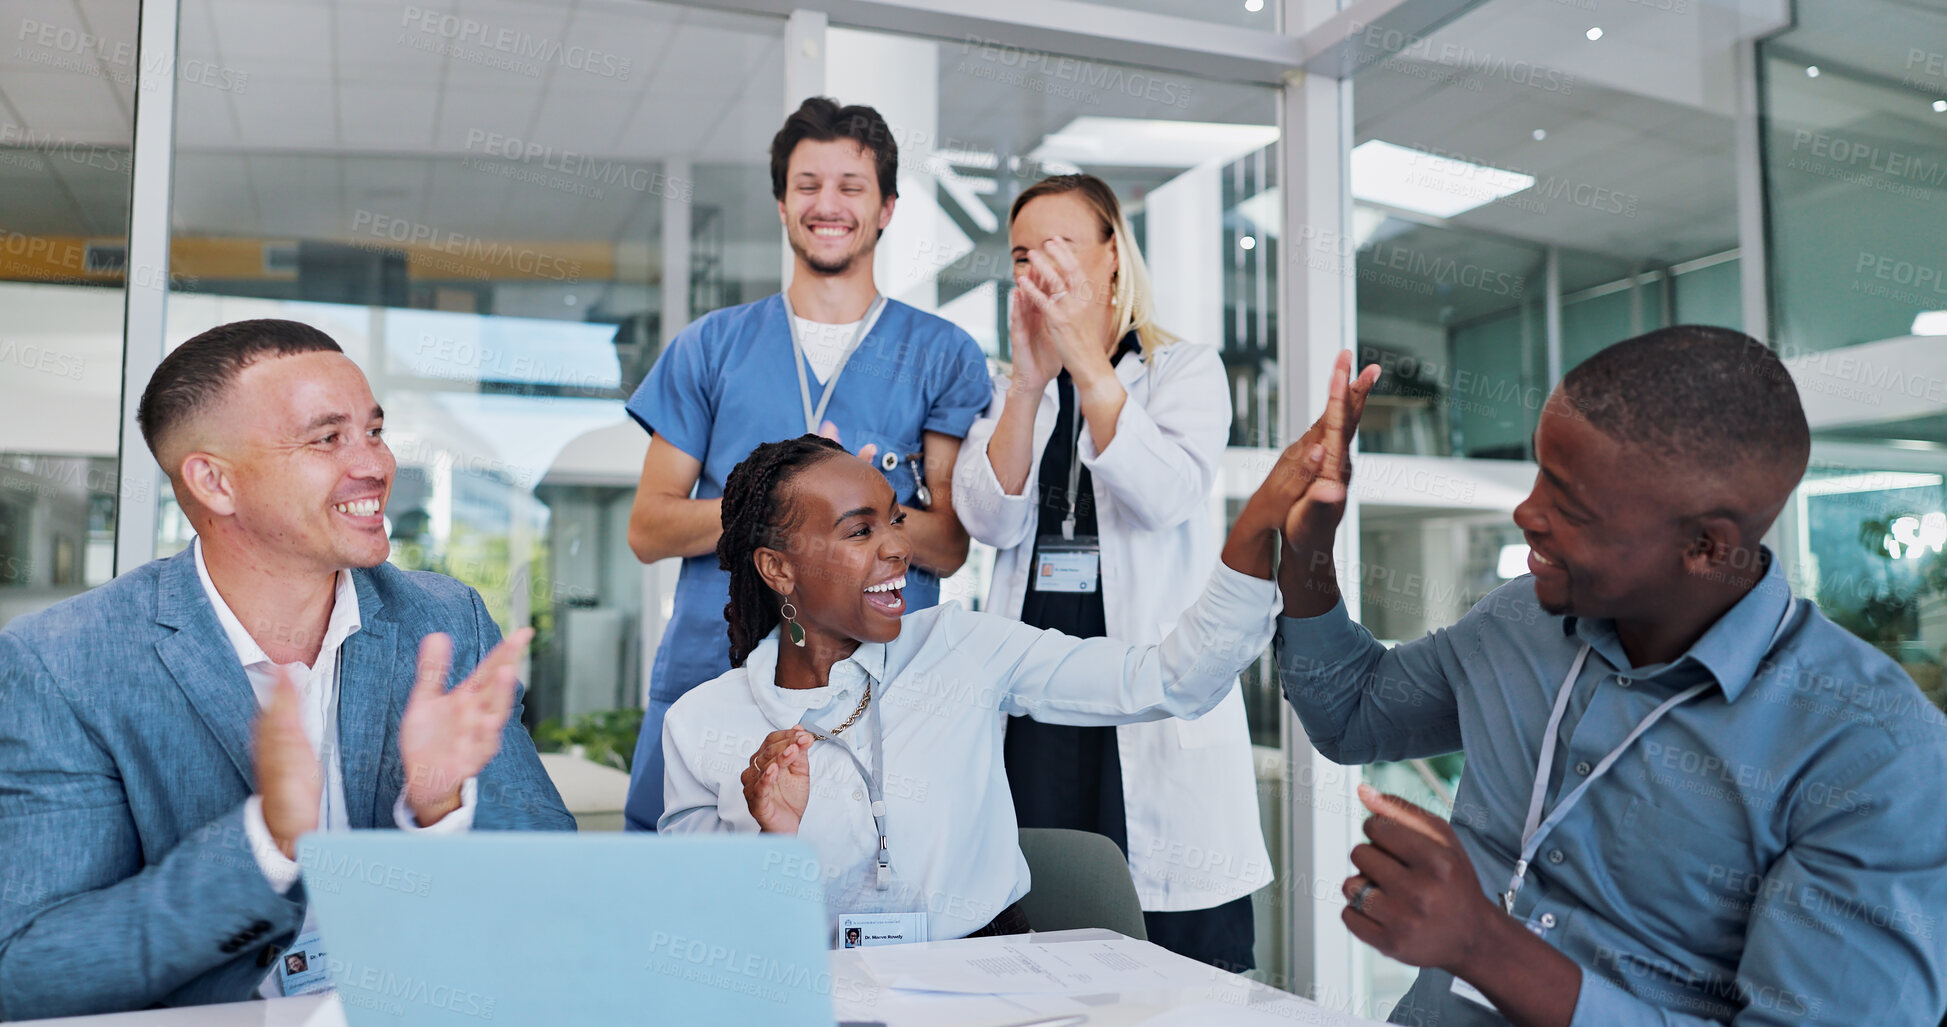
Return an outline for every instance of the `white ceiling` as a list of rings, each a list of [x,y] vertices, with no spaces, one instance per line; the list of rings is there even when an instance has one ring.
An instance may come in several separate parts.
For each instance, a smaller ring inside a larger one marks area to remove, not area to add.
[[[179,80],[175,223],[196,233],[343,239],[359,210],[491,237],[634,241],[654,237],[662,197],[484,154],[488,133],[601,163],[692,161],[699,200],[724,179],[710,165],[762,166],[782,96],[781,22],[645,0],[422,0],[184,0],[181,37],[185,79],[223,77],[241,89]],[[1678,261],[1735,244],[1728,61],[1731,40],[1771,26],[1777,0],[1693,0],[1680,15],[1643,3],[1600,5],[1544,0],[1492,0],[1437,32],[1422,55],[1489,63],[1477,74],[1410,57],[1370,69],[1355,79],[1357,134],[1525,171],[1572,195],[1598,188],[1633,201],[1633,217],[1553,198],[1538,204],[1490,204],[1454,218],[1454,225],[1647,262]],[[1275,114],[1269,89],[1180,78],[1170,81],[1182,103],[1168,108],[1108,89],[1078,98],[995,81],[958,43],[943,42],[940,63],[940,132],[960,146],[1023,155],[1079,115],[1268,124]],[[77,54],[39,49],[0,48],[0,141],[39,134],[86,146],[128,146],[133,88],[33,60],[77,60]],[[125,215],[126,171],[56,155],[0,161],[6,228],[116,234]],[[0,10],[124,41],[134,36],[134,0],[0,0]],[[517,50],[551,49],[552,60],[496,53],[523,65],[510,71],[436,51],[449,40],[410,18],[413,9],[449,11]],[[630,63],[619,81],[569,67],[568,47],[588,47]],[[1513,81],[1522,65],[1554,68],[1571,87],[1552,91]],[[1122,169],[1130,200],[1175,172]],[[551,174],[565,190],[518,183],[504,172]],[[1582,33],[1597,22],[1606,34],[1593,44]],[[101,71],[131,71],[95,59]]]
[[[710,163],[758,163],[778,123],[782,91],[781,22],[639,0],[567,0],[558,3],[434,0],[406,6],[390,0],[185,0],[182,13],[174,220],[200,234],[330,238],[350,235],[349,219],[360,210],[490,237],[617,241],[646,239],[660,219],[661,181],[627,172],[679,158],[699,166],[687,182],[707,194]],[[70,149],[129,146],[131,89],[36,57],[127,73],[98,57],[29,42],[27,55],[0,48],[0,141],[53,137]],[[9,227],[19,231],[115,233],[126,217],[126,155],[114,170],[56,156],[0,163],[0,194],[7,197]],[[134,38],[132,0],[65,0],[31,4],[33,19],[122,42]],[[443,10],[478,26],[457,56],[448,33],[408,15],[415,10]],[[507,173],[542,175],[564,188],[526,186]],[[119,24],[103,26],[102,7],[126,9]],[[482,55],[514,64],[511,69],[465,59]],[[510,54],[479,45],[482,39],[505,42]],[[537,155],[524,161],[503,158],[532,148]],[[590,60],[611,75],[586,71]]]
[[[1651,264],[1671,263],[1727,249],[1736,244],[1732,48],[1739,38],[1770,32],[1783,22],[1782,4],[1692,0],[1680,14],[1651,4],[1582,5],[1551,0],[1498,0],[1482,5],[1434,34],[1424,46],[1361,72],[1354,85],[1357,140],[1376,139],[1535,175],[1535,188],[1456,216],[1451,225]],[[1585,38],[1590,27],[1603,28],[1599,41]]]
[[[621,242],[652,238],[659,227],[661,196],[560,172],[564,159],[598,171],[619,164],[662,170],[666,160],[689,160],[698,200],[738,203],[766,207],[769,197],[748,195],[749,174],[721,174],[723,164],[759,170],[780,120],[783,89],[782,21],[639,0],[427,0],[184,0],[180,44],[185,75],[178,85],[174,222],[195,234],[343,239],[359,210],[487,237]],[[1080,115],[1268,125],[1275,119],[1274,93],[1266,87],[1160,76],[1170,104],[1155,102],[1156,75],[1112,82],[1144,81],[1152,94],[1081,83],[1076,95],[1021,88],[994,76],[1018,71],[1004,58],[943,40],[939,60],[940,134],[953,145],[1023,156]],[[0,49],[0,146],[9,131],[126,149],[132,132],[128,98],[70,69],[51,70]],[[117,171],[21,153],[0,168],[10,227],[26,232],[117,234],[126,217],[126,156]],[[133,0],[31,0],[36,19],[125,41],[134,38]],[[465,56],[450,53],[451,39],[406,12],[445,10],[476,25]],[[587,47],[629,62],[625,79],[570,68],[571,47]],[[1139,194],[1179,170],[1116,168],[1117,184]],[[105,31],[93,6],[122,9],[122,25]],[[487,150],[540,148],[540,158],[513,162]],[[561,188],[535,187],[508,174],[545,175]],[[507,40],[512,53],[485,50],[479,39]],[[1005,188],[991,199],[1004,213]],[[553,61],[529,56],[552,47]],[[516,65],[488,67],[481,56]]]
[[[1947,92],[1947,74],[1943,73],[1937,55],[1947,49],[1947,0],[1903,0],[1885,3],[1802,3],[1793,30],[1784,41],[1791,47],[1830,65],[1889,80],[1900,80],[1917,92],[1926,88],[1938,95]]]

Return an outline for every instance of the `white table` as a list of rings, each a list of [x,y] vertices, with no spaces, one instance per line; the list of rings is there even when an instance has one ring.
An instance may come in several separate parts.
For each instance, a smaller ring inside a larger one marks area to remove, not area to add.
[[[626,799],[630,778],[628,773],[566,753],[539,753],[540,762],[560,795],[565,806],[575,819],[578,832],[603,831],[620,831],[624,829]]]
[[[841,1018],[883,1022],[889,1027],[997,1027],[1022,1023],[1050,1011],[1086,1013],[1086,1027],[1135,1027],[1176,1010],[1196,1010],[1196,1023],[1214,1027],[1243,1022],[1266,1024],[1273,1022],[1344,1027],[1378,1027],[1378,1023],[1328,1011],[1314,1003],[1244,977],[1210,968],[1208,980],[1196,985],[1068,999],[1053,997],[998,999],[993,997],[886,991],[878,987],[859,962],[859,952],[841,950],[830,953],[836,1013]],[[35,1021],[39,1024],[96,1027],[348,1027],[336,996],[308,997]],[[1077,937],[1115,937],[1111,931],[1059,932]],[[981,939],[966,944],[992,943],[994,939]]]

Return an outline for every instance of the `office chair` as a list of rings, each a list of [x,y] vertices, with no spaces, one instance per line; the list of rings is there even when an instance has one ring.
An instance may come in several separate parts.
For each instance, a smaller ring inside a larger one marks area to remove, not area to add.
[[[1020,829],[1020,845],[1032,876],[1031,890],[1020,903],[1034,931],[1053,931],[1086,928],[1106,928],[1139,940],[1147,940],[1143,914],[1124,854],[1109,837],[1096,833],[1063,829]]]

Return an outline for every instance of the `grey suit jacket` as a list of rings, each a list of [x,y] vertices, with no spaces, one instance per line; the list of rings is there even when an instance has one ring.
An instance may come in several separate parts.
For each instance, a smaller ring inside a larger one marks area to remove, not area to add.
[[[242,808],[255,789],[250,741],[258,701],[200,583],[192,551],[136,569],[94,590],[15,621],[0,633],[0,1019],[8,1020],[247,999],[304,922],[303,884],[280,896],[260,872],[242,825]],[[383,566],[353,572],[363,626],[342,648],[338,725],[346,805],[352,828],[388,828],[404,780],[395,734],[412,686],[418,641],[436,630],[454,638],[452,682],[458,683],[501,637],[475,591],[450,577]],[[474,828],[573,830],[574,824],[538,759],[516,704],[503,733],[500,751],[479,777]]]

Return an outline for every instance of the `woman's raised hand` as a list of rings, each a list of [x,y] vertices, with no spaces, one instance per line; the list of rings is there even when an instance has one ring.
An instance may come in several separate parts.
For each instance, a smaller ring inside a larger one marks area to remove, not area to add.
[[[809,750],[813,742],[812,736],[799,726],[769,733],[750,761],[750,765],[741,775],[747,805],[762,830],[775,833],[797,833],[808,802],[809,794]]]
[[[1368,397],[1382,372],[1378,365],[1370,365],[1354,378],[1351,374],[1352,352],[1343,350],[1336,359],[1330,377],[1330,389],[1325,412],[1289,450],[1309,451],[1322,446],[1314,480],[1308,480],[1295,496],[1281,526],[1286,542],[1297,549],[1322,548],[1328,553],[1348,497],[1351,468],[1350,449]]]
[[[1009,338],[1013,382],[1032,398],[1036,398],[1061,369],[1060,360],[1044,336],[1044,319],[1032,301],[1018,287],[1009,294]]]
[[[1344,509],[1350,477],[1350,443],[1369,392],[1378,379],[1379,367],[1369,367],[1356,378],[1350,378],[1351,354],[1343,351],[1335,361],[1326,411],[1299,440],[1286,448],[1240,513],[1224,546],[1224,563],[1239,571],[1263,578],[1271,577],[1271,540],[1280,535],[1298,553],[1307,554],[1321,546],[1329,555],[1332,537]]]
[[[1028,249],[1026,267],[1016,265],[1016,294],[1025,295],[1041,320],[1040,329],[1036,334],[1042,353],[1052,356],[1050,376],[1065,367],[1081,389],[1104,375],[1112,379],[1114,374],[1104,339],[1092,333],[1100,320],[1101,308],[1112,307],[1113,299],[1106,287],[1090,282],[1072,247],[1065,239],[1051,238],[1039,249]]]

